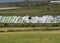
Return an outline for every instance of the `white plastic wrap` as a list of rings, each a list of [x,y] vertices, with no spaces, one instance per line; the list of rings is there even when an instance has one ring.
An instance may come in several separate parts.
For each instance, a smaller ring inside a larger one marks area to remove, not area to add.
[[[22,16],[24,17],[18,16],[0,16],[0,23],[60,23],[60,16],[52,17],[54,16],[48,15],[40,17],[36,16],[35,17],[31,17],[31,18],[30,20],[28,15],[26,16]]]

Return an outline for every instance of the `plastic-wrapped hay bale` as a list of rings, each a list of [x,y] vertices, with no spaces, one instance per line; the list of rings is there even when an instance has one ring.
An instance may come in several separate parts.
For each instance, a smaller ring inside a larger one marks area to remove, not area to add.
[[[45,23],[52,23],[52,21],[54,17],[49,15],[49,17],[47,14],[46,18]]]
[[[43,16],[41,19],[43,24],[44,23],[45,23],[47,19],[46,16]]]
[[[18,18],[17,24],[18,23],[24,23],[23,17],[22,17]]]
[[[60,23],[60,16],[57,16],[56,19],[57,19],[57,23]]]
[[[4,23],[8,23],[5,21],[7,21],[7,17],[5,15],[4,18]]]
[[[12,16],[8,17],[9,19],[8,18],[8,23],[11,23]]]
[[[24,22],[29,23],[29,16],[28,15],[26,16],[23,17]]]
[[[15,17],[11,16],[10,21],[9,23],[13,23],[14,22],[14,18]]]
[[[33,18],[29,20],[29,23],[52,23],[51,20],[53,20],[53,16],[47,16],[49,15],[41,17],[35,16],[37,17],[31,17]]]
[[[32,17],[29,22],[30,23],[37,23],[38,19],[38,16],[34,17]]]
[[[0,18],[0,22],[1,24],[2,17],[1,15]]]
[[[39,17],[38,19],[38,23],[53,23],[51,21],[53,18],[53,16],[50,16],[46,15],[48,16]]]
[[[3,17],[0,18],[0,23],[2,23]]]
[[[6,16],[5,23],[11,23],[9,22],[10,16]]]
[[[14,23],[17,23],[18,16],[14,16]]]
[[[20,18],[20,16],[17,16],[15,22],[16,23],[18,23],[18,21]]]
[[[47,16],[42,16],[44,17],[39,17],[38,20],[40,23],[46,23],[47,21]]]
[[[0,16],[0,20],[2,17],[3,16]]]
[[[1,23],[5,23],[6,17],[3,16],[1,22]]]
[[[42,17],[38,17],[37,23],[42,23],[43,21],[42,22]]]
[[[55,16],[52,20],[52,23],[57,23],[57,20]]]

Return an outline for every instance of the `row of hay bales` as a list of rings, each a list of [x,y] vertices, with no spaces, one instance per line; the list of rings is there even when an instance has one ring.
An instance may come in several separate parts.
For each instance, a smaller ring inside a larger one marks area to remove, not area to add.
[[[60,23],[60,16],[52,17],[54,16],[48,15],[40,17],[36,16],[35,17],[31,17],[27,15],[27,16],[22,17],[18,16],[0,16],[0,23]]]

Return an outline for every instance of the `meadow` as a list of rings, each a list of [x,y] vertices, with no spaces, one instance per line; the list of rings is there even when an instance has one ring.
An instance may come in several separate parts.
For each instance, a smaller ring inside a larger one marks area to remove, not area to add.
[[[12,15],[17,16],[27,16],[25,15],[33,16],[37,16],[50,15],[54,15],[52,16],[60,15],[60,4],[51,4],[51,3],[47,5],[42,5],[38,7],[21,7],[23,8],[12,10],[14,9],[10,10],[4,10],[0,11],[0,15],[5,16],[14,16]]]
[[[0,33],[0,43],[60,43],[60,31],[35,31],[37,32],[31,31],[33,32],[15,32],[11,33],[13,32],[4,33]]]
[[[0,43],[60,43],[60,24],[11,24],[13,23],[9,24],[3,23],[5,24],[1,23],[0,24]],[[1,15],[4,16],[14,16],[12,15],[17,16],[23,16],[27,15],[32,16],[37,16],[50,15],[57,16],[55,15],[60,15],[60,3],[59,5],[55,4],[49,4],[47,5],[46,5],[38,7],[27,8],[23,8],[12,10],[4,10],[0,11],[0,17]]]

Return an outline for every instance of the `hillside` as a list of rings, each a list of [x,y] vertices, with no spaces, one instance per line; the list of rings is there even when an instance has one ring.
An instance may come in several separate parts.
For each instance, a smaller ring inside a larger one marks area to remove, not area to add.
[[[50,15],[54,15],[52,16],[60,15],[60,3],[50,3],[47,5],[42,5],[38,7],[24,7],[23,9],[23,7],[19,9],[13,10],[4,10],[0,11],[0,15],[3,15],[5,16],[8,15],[6,16],[11,15],[17,16],[15,15],[19,16],[23,16],[27,15],[32,16],[37,16]]]
[[[23,2],[12,2],[0,3],[0,7],[34,7],[39,6],[44,4],[44,5],[48,3],[49,2],[44,1],[46,2],[42,1],[25,1]]]

